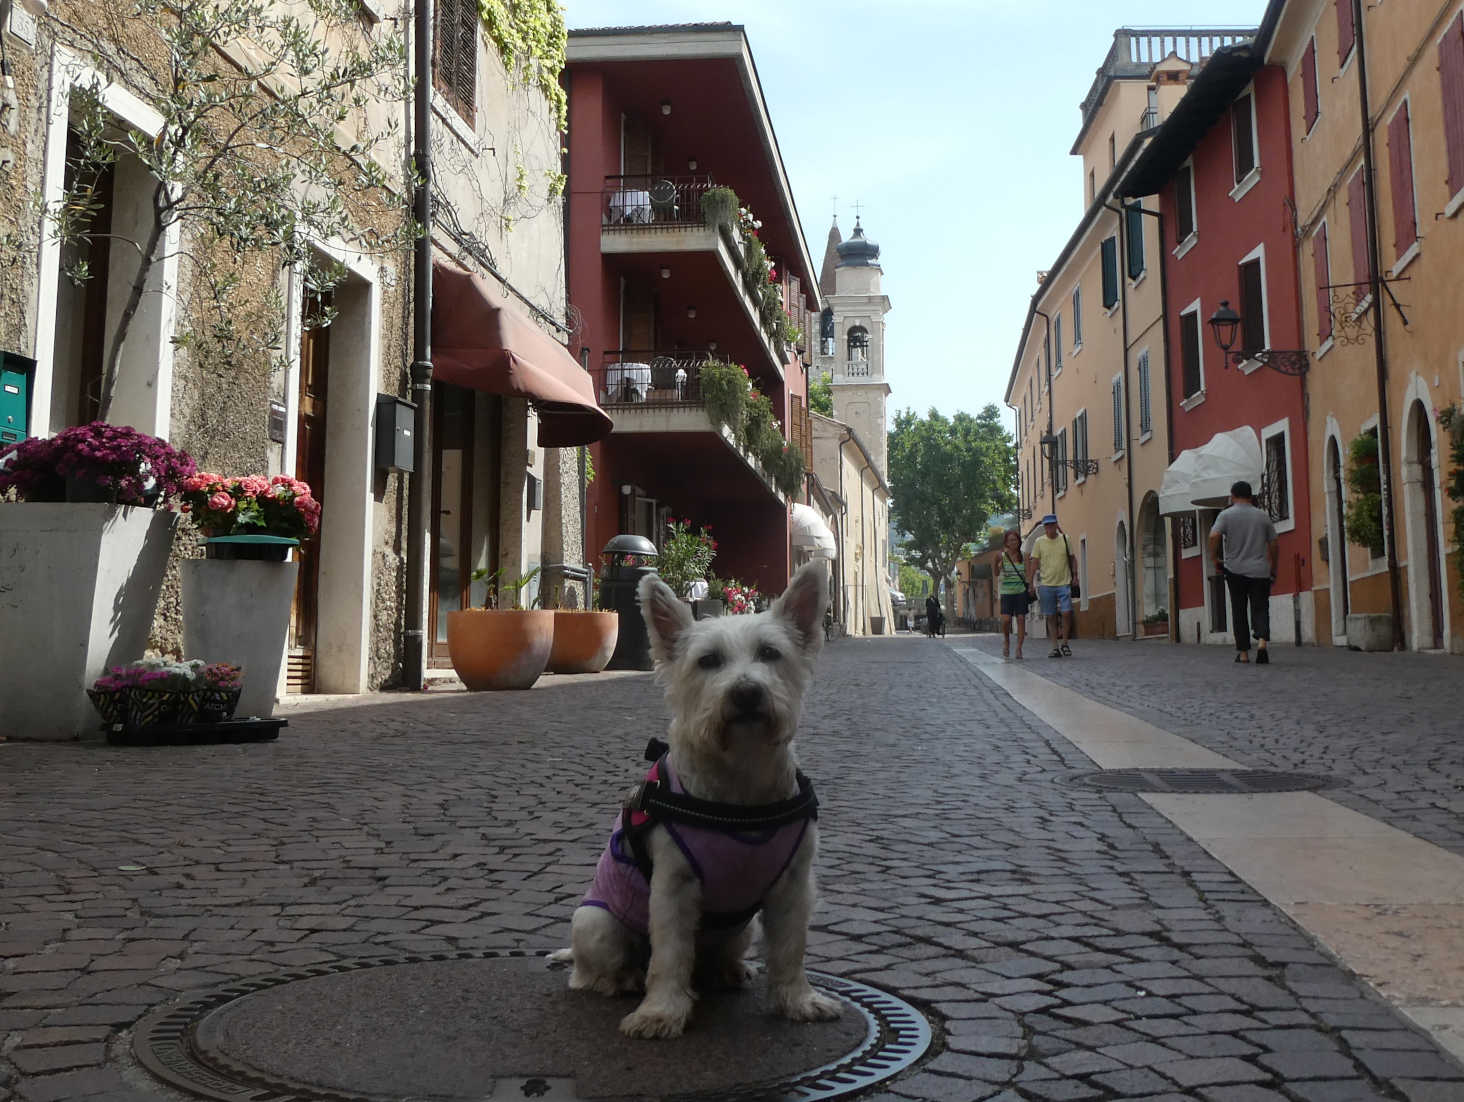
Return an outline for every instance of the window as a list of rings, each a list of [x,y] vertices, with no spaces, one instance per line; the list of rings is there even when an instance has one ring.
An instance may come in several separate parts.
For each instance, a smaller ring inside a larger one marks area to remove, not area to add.
[[[1096,179],[1094,169],[1089,169],[1088,178],[1089,201],[1092,202],[1096,197]]]
[[[1085,410],[1079,412],[1075,417],[1072,424],[1073,458],[1079,465],[1085,463],[1089,457],[1088,450],[1087,415]],[[1080,466],[1076,471],[1076,481],[1082,483],[1086,478],[1086,473]]]
[[[1273,522],[1285,521],[1291,518],[1288,456],[1287,451],[1287,435],[1285,431],[1280,431],[1264,438],[1266,504],[1268,513]]]
[[[1253,95],[1247,91],[1233,102],[1231,111],[1234,170],[1234,180],[1237,185],[1244,181],[1258,165],[1256,142]]]
[[[1101,247],[1102,269],[1102,305],[1105,310],[1110,310],[1117,304],[1119,296],[1118,276],[1117,243],[1116,237],[1109,237],[1103,240]]]
[[[1050,392],[1051,365],[1052,361],[1050,344],[1048,339],[1044,337],[1043,350],[1043,358],[1040,366],[1045,366],[1048,373],[1046,381]],[[1039,385],[1039,395],[1041,391],[1041,387]]]
[[[1028,423],[1031,423],[1034,413],[1033,378],[1029,376],[1028,386],[1028,390],[1026,406],[1028,415]]]
[[[1179,325],[1183,396],[1188,399],[1198,395],[1203,389],[1202,354],[1200,339],[1200,328],[1199,305],[1197,301],[1192,307],[1181,314]]]
[[[435,10],[434,43],[434,86],[467,122],[475,121],[477,43],[480,31],[480,17],[476,0],[439,0]]]
[[[1110,168],[1116,167],[1116,134],[1110,133],[1108,140],[1108,147]]]
[[[1150,361],[1148,349],[1139,353],[1137,370],[1139,389],[1140,434],[1145,436],[1152,432]]]
[[[1248,353],[1269,347],[1266,319],[1267,307],[1264,288],[1263,255],[1252,254],[1238,265],[1238,281],[1240,312],[1242,316],[1241,329],[1241,350]]]
[[[868,332],[863,326],[854,326],[847,331],[847,357],[849,361],[868,361]]]
[[[1063,352],[1062,319],[1059,313],[1053,320],[1053,339],[1055,347],[1054,367],[1053,371],[1054,375],[1059,374],[1063,367]]]
[[[1195,213],[1195,203],[1193,183],[1193,165],[1185,164],[1177,171],[1175,183],[1177,212],[1176,221],[1177,244],[1181,244],[1196,232]]]
[[[1125,211],[1127,246],[1127,274],[1131,280],[1136,280],[1145,272],[1144,237],[1144,225],[1141,204],[1135,203],[1128,206]]]
[[[1349,181],[1347,199],[1352,245],[1354,279],[1359,282],[1370,280],[1369,253],[1366,230],[1365,195],[1365,184],[1362,170],[1360,169]]]
[[[1081,311],[1082,301],[1081,286],[1076,286],[1072,293],[1073,341],[1075,352],[1083,343],[1082,323],[1082,315]]]
[[[1066,464],[1069,457],[1068,452],[1068,431],[1065,427],[1057,432],[1053,478],[1056,490],[1060,494],[1065,493],[1068,487],[1068,468]]]
[[[1394,227],[1395,259],[1400,259],[1418,241],[1415,200],[1409,102],[1406,98],[1389,123],[1387,133]]]
[[[1111,400],[1113,432],[1112,436],[1113,452],[1116,456],[1124,452],[1126,440],[1122,379],[1116,376],[1111,382]]]
[[[1338,58],[1339,68],[1344,65],[1353,50],[1355,43],[1355,26],[1353,16],[1352,0],[1335,0],[1337,12],[1338,30]]]
[[[1447,148],[1448,190],[1452,196],[1464,191],[1464,13],[1460,13],[1453,19],[1438,46],[1438,67],[1442,91],[1445,143]]]
[[[1319,116],[1319,91],[1317,78],[1316,41],[1313,36],[1303,56],[1301,76],[1303,98],[1305,130],[1309,133]]]
[[[1331,283],[1327,225],[1324,221],[1319,227],[1312,240],[1312,255],[1316,285],[1317,335],[1319,342],[1324,342],[1332,336],[1332,319],[1330,287]]]
[[[1191,512],[1179,515],[1179,540],[1182,551],[1198,553],[1199,548],[1198,533],[1198,527],[1195,513]]]

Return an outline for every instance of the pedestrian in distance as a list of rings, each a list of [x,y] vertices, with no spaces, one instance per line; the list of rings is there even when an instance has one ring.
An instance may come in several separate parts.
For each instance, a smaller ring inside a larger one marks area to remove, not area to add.
[[[1061,530],[1055,513],[1043,517],[1044,534],[1036,539],[1027,566],[1029,582],[1035,578],[1041,611],[1047,622],[1049,637],[1054,642],[1048,658],[1072,656],[1069,640],[1075,631],[1071,594],[1071,589],[1076,572],[1068,536]]]
[[[1003,641],[1003,658],[1010,657],[1012,626],[1015,619],[1017,631],[1015,659],[1022,660],[1026,629],[1026,619],[1033,597],[1028,581],[1021,546],[1021,533],[1013,527],[1004,533],[1002,557],[999,564],[999,591]]]
[[[926,598],[926,630],[928,637],[934,638],[939,631],[943,634],[942,629],[943,614],[937,597],[933,593]]]
[[[1270,593],[1276,579],[1279,548],[1276,528],[1267,512],[1255,506],[1251,484],[1241,479],[1231,486],[1229,506],[1218,514],[1209,536],[1210,550],[1225,577],[1231,600],[1237,663],[1248,664],[1252,634],[1257,644],[1256,664],[1269,664],[1268,644],[1270,635],[1269,606]]]

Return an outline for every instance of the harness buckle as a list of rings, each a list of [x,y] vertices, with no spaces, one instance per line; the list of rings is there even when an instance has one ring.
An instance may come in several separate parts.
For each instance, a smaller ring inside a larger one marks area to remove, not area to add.
[[[649,796],[661,787],[659,781],[648,778],[634,785],[627,793],[623,801],[623,807],[630,811],[638,813],[646,813]]]

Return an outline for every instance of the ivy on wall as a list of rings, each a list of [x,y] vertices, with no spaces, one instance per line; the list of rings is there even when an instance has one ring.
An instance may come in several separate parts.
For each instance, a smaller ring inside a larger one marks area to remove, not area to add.
[[[1446,487],[1447,493],[1454,504],[1451,515],[1461,593],[1464,594],[1464,416],[1456,404],[1439,411],[1439,423],[1448,432],[1450,465]]]
[[[479,11],[489,39],[493,42],[510,74],[518,73],[525,84],[538,89],[549,104],[560,132],[567,130],[567,95],[560,83],[560,76],[566,63],[567,33],[563,10],[557,0],[478,0]]]

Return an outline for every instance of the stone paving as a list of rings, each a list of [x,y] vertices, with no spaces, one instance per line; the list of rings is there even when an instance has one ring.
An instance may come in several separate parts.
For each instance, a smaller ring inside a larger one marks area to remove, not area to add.
[[[815,967],[890,989],[927,1011],[938,1032],[933,1054],[873,1096],[934,1102],[1199,1099],[1205,1102],[1439,1102],[1464,1098],[1464,1071],[1310,942],[1306,935],[1137,797],[1064,788],[1057,778],[1089,762],[940,642],[905,638],[839,642],[827,650],[806,709],[802,759],[823,800],[822,900],[810,951]],[[171,1099],[130,1062],[128,1028],[149,1009],[213,985],[310,964],[414,952],[559,946],[603,841],[607,813],[637,771],[644,740],[665,722],[658,691],[646,675],[552,682],[525,694],[437,694],[298,713],[277,745],[144,749],[0,744],[0,1099]]]
[[[1095,700],[1191,740],[1248,766],[1322,772],[1346,779],[1348,787],[1327,792],[1329,798],[1464,856],[1464,658],[1437,654],[1353,652],[1344,648],[1276,646],[1272,663],[1264,667],[1235,665],[1231,647],[1174,645],[1159,641],[1075,641],[1073,659],[1048,659],[1046,641],[1034,638],[1026,649],[1025,668]],[[949,640],[954,645],[979,647],[992,655],[1000,655],[1000,635],[969,635]]]

